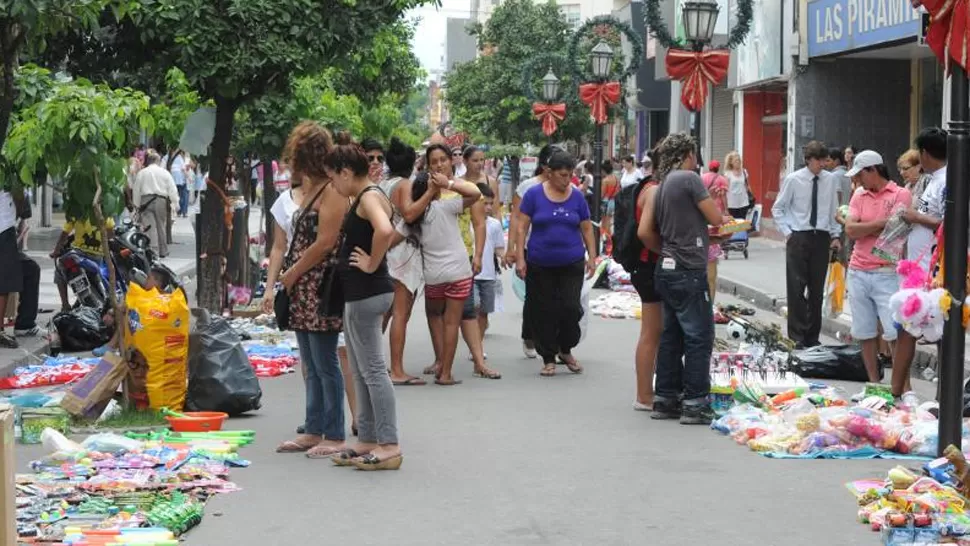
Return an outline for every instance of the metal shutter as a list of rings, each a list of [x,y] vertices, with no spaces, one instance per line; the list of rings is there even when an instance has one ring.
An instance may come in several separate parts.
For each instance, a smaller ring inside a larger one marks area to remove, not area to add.
[[[735,149],[734,140],[735,136],[733,90],[720,86],[713,89],[711,104],[712,112],[712,122],[713,132],[711,144],[712,158],[722,162],[727,153]]]

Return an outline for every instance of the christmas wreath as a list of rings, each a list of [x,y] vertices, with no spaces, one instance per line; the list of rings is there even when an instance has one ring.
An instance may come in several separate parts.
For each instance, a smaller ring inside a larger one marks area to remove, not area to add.
[[[621,82],[634,74],[639,67],[644,55],[644,48],[642,39],[630,25],[612,16],[602,15],[590,19],[580,26],[572,36],[569,46],[569,59],[572,59],[572,71],[579,81],[589,81],[594,79],[591,74],[586,74],[589,69],[587,62],[582,65],[577,64],[574,60],[584,58],[580,54],[580,47],[582,40],[592,33],[596,34],[605,39],[609,39],[613,31],[619,31],[626,37],[630,44],[632,51],[631,56],[623,72],[615,78]]]
[[[645,0],[645,20],[649,31],[661,46],[667,49],[685,49],[685,44],[671,35],[661,13],[660,0]],[[731,29],[726,45],[714,47],[716,48],[734,49],[745,41],[750,29],[753,16],[752,0],[737,0],[738,17],[735,26]]]

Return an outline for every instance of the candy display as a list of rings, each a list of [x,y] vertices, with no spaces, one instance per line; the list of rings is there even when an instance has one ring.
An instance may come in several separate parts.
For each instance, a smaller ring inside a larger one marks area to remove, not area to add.
[[[945,457],[927,462],[918,470],[898,466],[890,470],[885,480],[865,479],[847,483],[846,487],[857,499],[859,506],[857,517],[860,522],[867,525],[875,532],[880,532],[884,544],[888,546],[906,546],[946,544],[970,545],[970,503],[967,499],[967,462],[961,450],[952,445],[944,451]]]
[[[250,444],[254,438],[253,431],[225,431],[214,433],[174,433],[167,430],[122,435],[107,433],[92,435],[79,444],[52,429],[45,429],[40,435],[50,454],[29,464],[33,474],[18,475],[16,481],[17,530],[22,541],[68,544],[140,544],[177,545],[179,536],[202,522],[206,500],[216,494],[238,491],[238,487],[229,480],[230,467],[250,465],[236,453],[238,448]]]

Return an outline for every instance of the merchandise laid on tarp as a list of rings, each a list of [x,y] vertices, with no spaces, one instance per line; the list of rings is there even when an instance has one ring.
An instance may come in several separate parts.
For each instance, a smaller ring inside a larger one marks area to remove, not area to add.
[[[253,431],[175,432],[166,429],[144,433],[103,433],[90,436],[78,444],[52,428],[42,430],[41,439],[48,455],[29,463],[32,474],[17,475],[10,483],[16,483],[10,520],[16,524],[18,543],[83,544],[134,544],[177,545],[179,536],[202,522],[206,501],[214,495],[240,490],[229,478],[230,468],[250,466],[237,451],[255,440]]]
[[[593,314],[606,318],[629,319],[640,319],[642,314],[642,303],[639,296],[636,292],[624,291],[613,291],[598,296],[590,301],[590,309]]]
[[[846,487],[856,497],[859,507],[857,514],[858,521],[880,535],[885,546],[934,546],[940,544],[952,544],[970,546],[970,474],[970,468],[963,453],[956,446],[948,446],[942,458],[934,459],[916,468],[897,466],[891,469],[885,479],[863,479],[847,483]]]
[[[138,408],[158,409],[165,407],[181,409],[184,404],[187,388],[187,367],[189,344],[190,312],[184,291],[178,290],[171,293],[161,293],[155,289],[145,290],[136,283],[131,283],[126,299],[127,313],[127,326],[124,330],[126,345],[130,350],[130,363],[131,373],[128,386],[128,395]]]
[[[16,367],[9,377],[0,378],[0,390],[21,389],[66,384],[83,377],[93,369],[98,364],[99,358],[81,358],[66,355],[57,357],[46,357],[41,363]]]
[[[866,384],[864,399],[857,404],[851,403],[842,389],[831,387],[797,387],[773,396],[768,395],[756,384],[738,378],[731,396],[736,404],[712,424],[712,428],[757,452],[772,458],[923,458],[936,455],[939,405],[935,402],[920,403],[911,397],[905,402],[893,398],[888,385]]]

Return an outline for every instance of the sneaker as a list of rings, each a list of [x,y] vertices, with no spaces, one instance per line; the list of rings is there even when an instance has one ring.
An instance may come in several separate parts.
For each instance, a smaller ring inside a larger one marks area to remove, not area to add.
[[[669,420],[681,418],[681,409],[679,404],[661,400],[655,400],[651,417],[651,419],[660,420]]]
[[[652,412],[654,407],[651,405],[641,403],[635,400],[633,403],[633,408],[635,411]]]
[[[16,349],[20,347],[16,339],[1,331],[0,332],[0,348]]]
[[[39,327],[35,326],[27,329],[15,329],[15,337],[36,337],[47,334],[47,332]]]
[[[685,425],[709,425],[716,417],[709,405],[704,404],[698,405],[684,405],[680,417],[680,424]]]
[[[530,359],[534,359],[538,358],[538,354],[534,347],[529,347],[527,343],[523,341],[523,351],[525,356]]]

